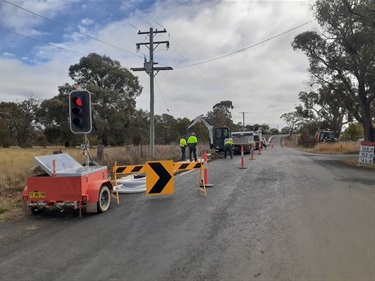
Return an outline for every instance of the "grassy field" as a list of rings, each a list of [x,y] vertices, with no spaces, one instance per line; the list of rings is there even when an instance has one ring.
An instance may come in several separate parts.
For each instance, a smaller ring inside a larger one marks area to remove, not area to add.
[[[67,153],[80,163],[85,163],[85,157],[82,150],[78,148],[50,147],[43,148],[41,147],[36,147],[28,149],[22,149],[14,146],[10,148],[0,148],[0,221],[8,220],[22,216],[21,205],[22,191],[26,183],[27,178],[35,173],[37,165],[33,157],[38,156],[53,154],[53,151],[59,151],[61,148],[62,153]],[[136,146],[114,147],[104,148],[103,158],[100,162],[97,158],[97,148],[90,148],[89,152],[92,160],[108,167],[110,173],[115,162],[119,165],[123,165],[144,164],[148,161],[153,160],[172,160],[176,162],[180,160],[181,154],[180,149],[178,145],[157,145],[155,148],[154,158],[148,155],[148,146]],[[204,150],[209,151],[209,144],[203,144],[198,146],[198,156],[203,155]]]
[[[352,166],[356,166],[358,165],[360,144],[359,143],[351,142],[338,142],[340,143],[330,144],[319,144],[314,147],[315,148],[310,149],[310,151],[315,153],[334,154],[354,154],[358,156],[358,157],[354,159],[350,158],[341,160],[346,164]],[[375,165],[363,165],[361,166],[365,169],[374,169],[375,171]]]
[[[318,144],[313,148],[310,150],[313,152],[319,153],[334,154],[359,154],[359,152],[360,144],[355,142],[338,142],[340,143],[328,144],[324,143],[320,144]]]

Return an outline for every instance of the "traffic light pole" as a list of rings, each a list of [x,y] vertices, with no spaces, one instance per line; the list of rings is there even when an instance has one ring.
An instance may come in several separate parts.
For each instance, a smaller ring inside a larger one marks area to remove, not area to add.
[[[138,34],[140,35],[144,34],[148,34],[150,39],[149,43],[136,43],[137,51],[140,49],[140,45],[144,45],[149,48],[149,59],[148,63],[145,58],[144,68],[131,68],[131,70],[136,71],[145,71],[150,77],[150,156],[154,156],[155,133],[154,124],[154,78],[157,73],[161,70],[173,70],[173,67],[154,67],[154,60],[154,51],[159,44],[166,44],[169,48],[169,41],[160,41],[154,42],[153,38],[154,34],[161,33],[165,33],[166,31],[165,29],[161,31],[156,30],[154,31],[151,27],[149,32],[143,32],[139,31]],[[155,70],[157,71],[155,75]],[[156,47],[153,46],[156,45]]]
[[[85,134],[85,145],[84,149],[86,158],[86,166],[88,169],[89,165],[89,153],[88,148],[89,150],[88,145],[89,147],[88,140],[88,134]]]

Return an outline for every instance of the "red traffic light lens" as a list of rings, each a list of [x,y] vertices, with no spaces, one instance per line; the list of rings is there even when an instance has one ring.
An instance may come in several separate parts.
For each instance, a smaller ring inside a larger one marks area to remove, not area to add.
[[[83,100],[82,102],[81,98],[77,97],[73,97],[72,102],[76,105],[80,107],[84,106],[83,105]]]

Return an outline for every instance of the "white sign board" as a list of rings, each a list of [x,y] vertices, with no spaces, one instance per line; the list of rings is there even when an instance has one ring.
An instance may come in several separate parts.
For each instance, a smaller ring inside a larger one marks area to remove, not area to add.
[[[359,158],[359,164],[373,164],[374,154],[374,146],[361,145],[360,147]]]

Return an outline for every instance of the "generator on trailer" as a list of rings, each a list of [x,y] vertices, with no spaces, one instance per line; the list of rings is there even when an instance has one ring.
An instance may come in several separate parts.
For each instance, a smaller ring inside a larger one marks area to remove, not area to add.
[[[69,113],[70,129],[73,134],[83,134],[85,139],[84,152],[86,156],[86,162],[84,167],[68,154],[64,153],[51,155],[38,156],[33,158],[44,172],[32,176],[27,179],[27,183],[23,191],[22,201],[26,209],[35,210],[46,208],[56,207],[62,209],[68,207],[78,208],[81,216],[82,207],[85,206],[87,212],[104,212],[109,210],[113,187],[111,182],[108,178],[108,171],[106,166],[90,166],[90,158],[88,150],[88,139],[87,134],[91,132],[92,128],[91,97],[91,92],[79,88],[69,94]]]
[[[63,153],[61,154],[48,155],[33,157],[39,166],[44,172],[35,175],[28,178],[27,183],[23,191],[23,195],[22,200],[25,208],[34,211],[45,208],[56,207],[62,209],[68,207],[78,208],[81,216],[81,208],[85,207],[87,212],[106,212],[109,208],[113,186],[108,176],[107,166],[83,166],[68,154]]]

